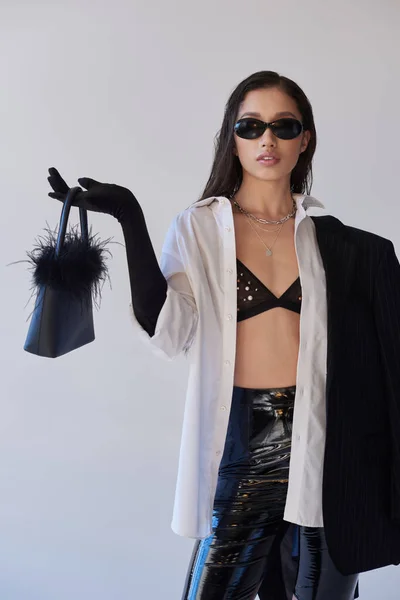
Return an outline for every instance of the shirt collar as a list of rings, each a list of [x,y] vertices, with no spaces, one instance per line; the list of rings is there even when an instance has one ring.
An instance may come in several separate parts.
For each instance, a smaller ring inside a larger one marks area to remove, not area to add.
[[[297,208],[302,207],[306,212],[308,208],[315,207],[325,209],[324,204],[316,198],[310,195],[297,193],[292,193],[293,196],[296,202]],[[218,202],[219,207],[229,202],[229,199],[224,196],[213,196],[196,202],[196,201],[189,206],[195,208],[202,206],[210,205],[214,202]]]

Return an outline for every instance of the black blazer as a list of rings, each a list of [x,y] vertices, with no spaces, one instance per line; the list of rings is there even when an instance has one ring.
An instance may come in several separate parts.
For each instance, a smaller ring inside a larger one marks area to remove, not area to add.
[[[352,574],[400,563],[400,265],[391,241],[376,234],[345,225],[336,217],[325,215],[311,217],[315,223],[317,239],[326,274],[327,296],[327,353],[326,392],[327,416],[323,482],[323,509],[325,535],[331,558],[342,574]]]

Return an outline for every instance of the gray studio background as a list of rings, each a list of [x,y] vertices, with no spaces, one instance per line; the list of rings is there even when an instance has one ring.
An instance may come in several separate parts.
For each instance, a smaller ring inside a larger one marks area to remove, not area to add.
[[[210,172],[214,136],[222,122],[224,105],[234,87],[249,74],[262,69],[276,70],[300,83],[313,105],[318,137],[312,194],[326,203],[327,210],[345,222],[392,239],[400,256],[399,145],[399,29],[400,5],[398,0],[321,2],[317,0],[268,2],[252,0],[152,1],[0,1],[1,128],[0,143],[1,218],[0,469],[0,600],[78,600],[179,599],[193,544],[170,529],[188,367],[183,357],[171,363],[155,357],[135,334],[129,318],[130,291],[124,247],[114,243],[109,263],[112,288],[106,283],[100,310],[95,312],[96,342],[55,361],[32,356],[22,350],[28,324],[31,277],[24,263],[6,267],[11,261],[22,260],[46,225],[57,226],[62,204],[48,198],[47,167],[56,166],[71,186],[82,175],[131,188],[141,203],[158,257],[171,218],[199,197]],[[392,566],[361,575],[360,600],[395,599],[400,580],[400,569]],[[90,213],[90,222],[101,237],[123,242],[119,224],[109,216]],[[72,210],[72,222],[77,222],[78,213]]]

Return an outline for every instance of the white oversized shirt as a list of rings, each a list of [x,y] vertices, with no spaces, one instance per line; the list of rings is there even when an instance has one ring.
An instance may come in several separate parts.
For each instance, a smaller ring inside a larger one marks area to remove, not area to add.
[[[235,231],[231,201],[220,195],[195,202],[174,217],[166,235],[161,254],[160,267],[168,283],[167,296],[158,318],[154,336],[150,337],[137,320],[131,307],[130,312],[136,331],[158,356],[171,360],[183,352],[190,362],[174,506],[171,527],[176,534],[192,538],[204,538],[212,533],[212,512],[220,463],[226,438],[233,389],[236,348],[237,282]],[[327,315],[325,274],[316,238],[314,224],[307,210],[311,207],[325,208],[323,204],[312,196],[293,193],[297,206],[294,231],[294,240],[302,288],[302,302],[300,316],[300,337],[292,431],[292,441],[286,505],[283,519],[304,526],[323,527],[322,508],[322,480],[325,443],[326,410],[325,395],[327,335]]]

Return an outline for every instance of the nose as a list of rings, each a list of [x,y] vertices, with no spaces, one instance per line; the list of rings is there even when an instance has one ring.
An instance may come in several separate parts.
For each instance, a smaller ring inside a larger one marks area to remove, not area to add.
[[[268,127],[264,132],[260,139],[262,143],[263,146],[266,146],[275,145],[276,141],[276,137],[270,128]]]

